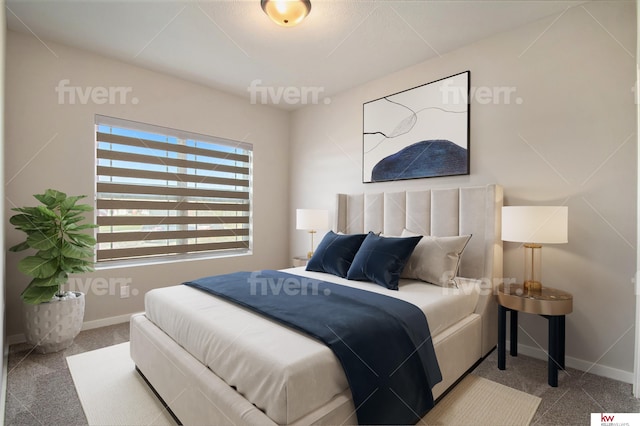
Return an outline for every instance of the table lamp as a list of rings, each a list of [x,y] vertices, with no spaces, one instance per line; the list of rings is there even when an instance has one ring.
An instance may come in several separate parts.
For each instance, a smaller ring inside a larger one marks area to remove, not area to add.
[[[542,244],[568,243],[568,207],[564,206],[504,206],[502,210],[502,240],[507,241],[524,243],[525,263],[524,290],[540,292],[542,288],[541,277],[541,252]]]
[[[311,258],[314,251],[313,235],[317,232],[318,229],[328,229],[328,210],[308,209],[296,209],[296,228],[299,230],[307,230],[311,236],[311,249],[307,254],[307,258]]]

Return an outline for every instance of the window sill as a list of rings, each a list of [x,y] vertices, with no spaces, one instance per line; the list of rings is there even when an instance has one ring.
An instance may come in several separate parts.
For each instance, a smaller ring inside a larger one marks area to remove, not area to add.
[[[241,252],[235,251],[229,251],[214,253],[200,253],[182,254],[170,256],[163,256],[155,258],[123,260],[110,261],[95,263],[94,268],[97,271],[101,270],[118,269],[133,267],[140,267],[171,263],[196,261],[218,259],[233,257],[251,256],[254,253],[250,250]]]

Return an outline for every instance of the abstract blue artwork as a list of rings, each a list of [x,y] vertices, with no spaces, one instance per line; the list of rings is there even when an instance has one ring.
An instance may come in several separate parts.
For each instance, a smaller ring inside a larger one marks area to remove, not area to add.
[[[420,178],[448,176],[469,174],[469,100],[470,72],[466,71],[461,73],[378,99],[363,104],[363,179],[364,183]]]

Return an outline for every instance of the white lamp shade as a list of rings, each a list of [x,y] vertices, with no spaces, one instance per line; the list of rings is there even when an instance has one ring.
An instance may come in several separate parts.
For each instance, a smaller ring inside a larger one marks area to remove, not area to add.
[[[502,208],[502,240],[507,241],[529,243],[568,243],[568,207],[564,206],[506,206]]]
[[[296,209],[296,228],[299,230],[311,230],[328,229],[328,224],[329,222],[327,210],[311,209]]]

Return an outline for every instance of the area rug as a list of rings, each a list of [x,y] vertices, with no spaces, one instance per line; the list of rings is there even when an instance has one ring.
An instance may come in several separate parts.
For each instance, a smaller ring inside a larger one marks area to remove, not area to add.
[[[135,369],[134,364],[129,355],[129,342],[67,357],[67,361],[75,386],[89,425],[174,425],[177,424]],[[530,423],[541,400],[539,398],[477,376],[469,375],[438,403],[418,424],[439,425],[472,426],[526,425]]]
[[[140,375],[135,370],[135,366],[129,355],[129,342],[71,356],[66,358],[78,395],[89,425],[173,425],[177,424],[148,386]]]
[[[430,425],[467,425],[472,426],[529,425],[541,401],[540,398],[526,393],[474,375],[469,375],[453,389],[423,418],[423,423]]]

